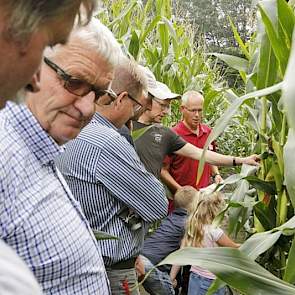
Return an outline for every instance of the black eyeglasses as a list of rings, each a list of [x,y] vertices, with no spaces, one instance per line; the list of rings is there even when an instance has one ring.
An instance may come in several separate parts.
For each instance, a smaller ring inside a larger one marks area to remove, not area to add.
[[[128,93],[128,97],[137,104],[135,105],[134,110],[135,113],[139,111],[143,108],[143,106],[139,101],[134,98]]]
[[[80,96],[84,96],[91,92],[92,90],[95,94],[95,101],[96,101],[102,96],[108,94],[112,100],[115,100],[117,97],[116,93],[111,89],[104,89],[106,90],[99,89],[93,85],[81,79],[76,78],[71,75],[68,74],[62,69],[57,65],[50,60],[48,58],[44,57],[44,61],[50,68],[54,70],[57,74],[64,82],[64,83],[63,87],[68,91],[73,94]]]

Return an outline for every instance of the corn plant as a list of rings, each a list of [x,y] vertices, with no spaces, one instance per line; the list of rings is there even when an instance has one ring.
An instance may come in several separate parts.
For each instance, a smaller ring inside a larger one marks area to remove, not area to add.
[[[111,29],[123,47],[127,55],[131,56],[140,63],[150,68],[158,80],[168,85],[172,91],[181,94],[188,90],[203,91],[205,99],[205,122],[211,127],[233,101],[224,94],[227,84],[222,75],[219,65],[212,56],[205,54],[206,48],[200,38],[197,45],[193,45],[199,33],[189,24],[185,22],[182,18],[175,15],[170,0],[153,0],[145,1],[145,5],[140,1],[133,0],[129,1],[123,0],[103,1],[104,6],[97,17]],[[244,155],[249,154],[254,137],[253,127],[244,120],[245,108],[237,112],[234,119],[222,136],[217,141],[219,151],[226,154],[234,153]],[[170,115],[165,118],[163,123],[168,126],[174,126],[181,118],[178,101],[173,101]]]
[[[248,111],[248,117],[257,135],[256,139],[251,131],[251,139],[254,143],[253,150],[262,155],[262,164],[256,176],[250,167],[243,167],[240,174],[231,176],[224,184],[238,182],[238,186],[228,205],[230,217],[230,232],[236,234],[246,222],[253,208],[256,234],[252,235],[243,245],[240,250],[230,249],[185,249],[172,254],[161,263],[195,264],[208,269],[229,285],[240,290],[244,294],[260,294],[265,290],[266,294],[295,294],[295,287],[288,283],[295,283],[295,269],[291,267],[295,256],[295,243],[293,238],[295,227],[294,207],[295,199],[295,169],[293,163],[295,139],[294,128],[294,93],[292,77],[295,66],[295,53],[291,52],[293,42],[292,35],[295,21],[291,0],[289,4],[284,0],[261,0],[258,5],[259,18],[257,31],[251,40],[246,44],[241,40],[232,22],[234,34],[245,58],[224,55],[216,53],[215,57],[220,58],[238,71],[245,84],[245,93],[239,97],[234,90],[226,89],[212,59],[193,46],[193,31],[185,24],[175,23],[170,0],[147,0],[144,6],[141,1],[109,1],[103,0],[106,8],[100,12],[99,17],[115,34],[127,53],[139,62],[148,66],[159,80],[165,83],[175,92],[181,93],[187,89],[204,90],[207,106],[221,96],[229,107],[217,121],[206,145],[221,135],[241,109]],[[218,279],[209,293],[212,294],[223,282]],[[253,261],[259,258],[260,263],[277,276],[276,277]],[[178,120],[177,107],[174,107],[172,117]],[[281,101],[281,90],[283,94],[285,109]],[[200,171],[205,161],[201,160]]]

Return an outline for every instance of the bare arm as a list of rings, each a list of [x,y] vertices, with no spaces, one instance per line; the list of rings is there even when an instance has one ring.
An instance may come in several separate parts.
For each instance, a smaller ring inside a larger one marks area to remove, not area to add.
[[[211,165],[211,171],[214,179],[213,179],[216,184],[218,184],[224,181],[223,180],[223,179],[220,174],[219,171],[218,167],[214,165]]]
[[[222,247],[226,247],[239,248],[240,246],[240,244],[236,243],[232,240],[225,234],[222,234],[222,235],[218,241],[217,242],[218,245]]]
[[[236,165],[240,165],[245,164],[257,166],[259,165],[259,157],[256,155],[250,155],[252,156],[241,158],[243,157],[236,157],[225,155],[224,155],[211,151],[208,150],[205,155],[205,158],[206,162],[212,165],[221,166],[233,166],[234,164],[234,159],[236,164]],[[196,147],[189,143],[186,143],[183,147],[175,152],[175,154],[191,158],[196,160],[200,160],[201,158],[202,153],[203,149]]]
[[[170,278],[172,282],[175,280],[177,275],[181,268],[181,266],[177,265],[172,265],[170,273]]]
[[[177,189],[181,188],[181,184],[180,186],[171,175],[169,171],[170,164],[168,163],[164,163],[162,168],[161,171],[161,178],[164,183],[165,183],[172,193],[174,193],[178,190]]]

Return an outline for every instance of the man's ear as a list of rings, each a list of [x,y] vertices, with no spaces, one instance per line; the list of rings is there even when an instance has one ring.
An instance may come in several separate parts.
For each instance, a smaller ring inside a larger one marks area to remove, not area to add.
[[[40,67],[36,73],[35,73],[30,82],[30,83],[27,84],[25,88],[26,88],[27,91],[32,92],[38,92],[40,89]]]
[[[125,97],[128,96],[128,92],[124,91],[120,93],[115,101],[115,104],[116,102],[119,106],[120,105]]]

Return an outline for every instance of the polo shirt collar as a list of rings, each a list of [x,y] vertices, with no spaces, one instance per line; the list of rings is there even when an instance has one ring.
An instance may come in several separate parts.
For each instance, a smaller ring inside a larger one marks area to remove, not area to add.
[[[8,101],[5,110],[7,114],[7,118],[12,126],[22,139],[28,148],[36,157],[43,165],[53,163],[54,159],[61,153],[63,152],[64,148],[58,145],[49,134],[45,131],[26,105],[23,104],[19,105]]]
[[[183,131],[183,135],[189,135],[193,134],[194,135],[198,135],[194,133],[188,128],[187,127],[182,120],[179,124],[180,129]],[[204,133],[208,133],[208,130],[205,128],[204,128],[203,124],[200,124],[199,127],[199,132],[198,137],[202,136]]]
[[[100,114],[101,113],[96,112],[93,117],[90,123],[91,124],[95,123],[99,123],[103,125],[111,128],[117,131],[119,129],[114,125],[106,118]]]

